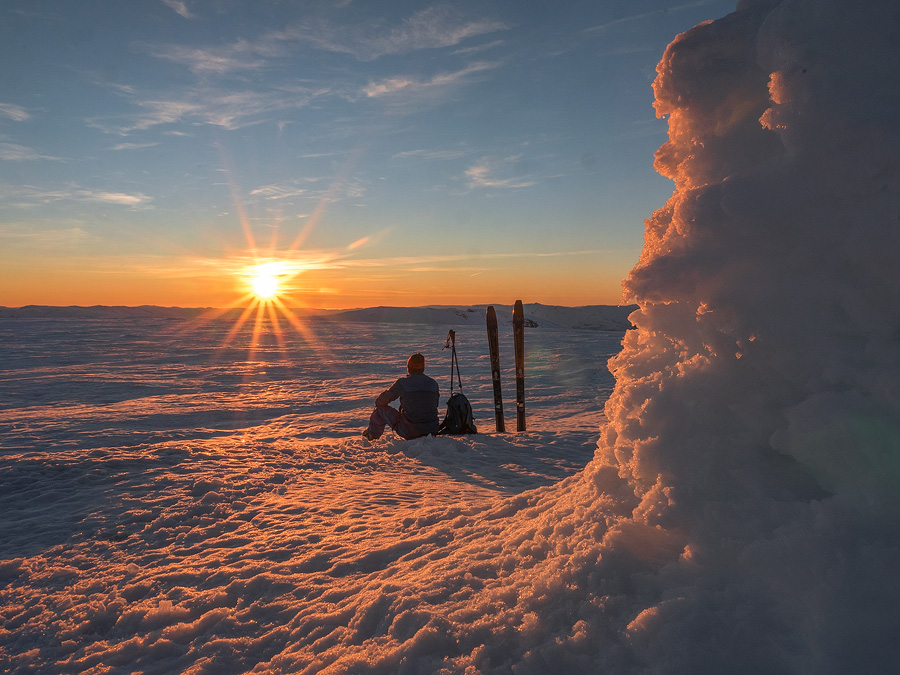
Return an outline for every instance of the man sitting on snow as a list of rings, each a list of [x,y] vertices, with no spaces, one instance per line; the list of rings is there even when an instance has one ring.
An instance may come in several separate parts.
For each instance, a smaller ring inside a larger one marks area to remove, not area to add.
[[[417,353],[409,357],[407,364],[408,375],[397,380],[393,385],[378,396],[375,403],[376,406],[370,417],[368,428],[363,431],[362,435],[371,441],[381,437],[386,424],[390,426],[395,433],[407,440],[430,434],[435,435],[440,427],[438,415],[439,387],[435,380],[424,374],[425,360],[423,354]],[[399,410],[388,405],[399,397],[400,401]]]

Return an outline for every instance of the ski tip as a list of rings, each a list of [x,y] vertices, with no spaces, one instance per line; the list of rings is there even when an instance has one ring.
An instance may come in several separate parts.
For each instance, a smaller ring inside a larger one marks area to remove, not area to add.
[[[517,300],[513,309],[513,321],[515,326],[524,326],[524,312],[523,305],[521,300]]]

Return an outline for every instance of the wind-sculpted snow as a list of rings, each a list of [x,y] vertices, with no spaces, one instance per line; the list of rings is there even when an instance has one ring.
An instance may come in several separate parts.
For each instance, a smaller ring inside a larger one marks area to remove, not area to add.
[[[606,408],[609,419],[595,461],[586,473],[602,495],[614,471],[640,499],[629,526],[645,529],[659,559],[643,587],[658,594],[626,629],[635,659],[653,672],[888,672],[898,660],[900,453],[900,221],[900,63],[895,54],[900,12],[888,3],[786,2],[744,2],[737,13],[679,36],[666,51],[654,86],[658,113],[669,118],[669,141],[657,153],[656,168],[677,183],[672,199],[648,221],[643,255],[625,283],[627,297],[641,304],[621,354],[611,366],[618,384]]]
[[[648,220],[642,257],[625,283],[625,301],[638,304],[621,352],[611,363],[616,385],[579,408],[582,382],[609,383],[584,368],[616,350],[558,348],[526,336],[535,389],[528,433],[380,442],[371,448],[346,434],[396,368],[380,344],[384,323],[355,328],[352,347],[338,324],[304,366],[322,386],[291,389],[291,359],[253,360],[222,349],[218,369],[159,363],[156,379],[137,366],[134,380],[147,390],[141,403],[83,362],[55,363],[35,345],[33,374],[6,380],[10,399],[20,391],[36,400],[4,409],[4,437],[16,443],[3,475],[4,551],[0,646],[12,672],[507,673],[798,673],[892,672],[898,663],[900,466],[900,128],[896,47],[900,16],[893,4],[821,0],[749,0],[733,14],[680,35],[664,54],[654,86],[657,111],[669,120],[669,140],[657,153],[656,168],[676,183],[672,198]],[[85,379],[66,394],[31,388],[32,377],[58,385],[66,372]],[[481,427],[490,422],[488,382],[473,386]],[[596,453],[581,473],[575,468],[593,426],[600,428]],[[407,328],[403,344],[418,350],[423,327]],[[570,331],[563,340],[601,339],[605,333]],[[78,400],[88,381],[102,386],[93,401]],[[232,407],[217,413],[218,395]]]
[[[402,373],[409,351],[422,351],[447,400],[450,354],[444,350],[446,326],[309,322],[307,334],[285,333],[280,341],[268,322],[256,341],[249,325],[229,339],[233,322],[190,323],[168,320],[41,320],[20,318],[0,323],[0,671],[22,673],[99,672],[319,672],[329,663],[357,659],[365,641],[392,626],[393,656],[372,657],[372,663],[395,664],[419,642],[417,664],[433,663],[442,644],[417,633],[432,619],[422,594],[433,600],[474,593],[494,571],[492,556],[472,546],[523,505],[535,502],[531,492],[573,476],[591,460],[604,402],[615,384],[604,363],[619,350],[624,332],[545,331],[529,333],[527,366],[529,433],[493,435],[492,390],[484,325],[456,327],[461,376],[482,432],[479,436],[401,441],[390,434],[372,446],[360,436],[376,395]],[[501,330],[508,405],[513,381],[512,334]],[[476,552],[463,571],[453,571],[452,558]],[[524,542],[522,555],[542,547]]]

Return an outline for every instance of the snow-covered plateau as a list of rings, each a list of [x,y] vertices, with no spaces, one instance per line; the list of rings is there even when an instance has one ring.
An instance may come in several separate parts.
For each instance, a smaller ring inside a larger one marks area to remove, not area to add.
[[[593,455],[604,402],[614,384],[605,361],[620,349],[624,331],[529,330],[527,337],[527,432],[496,434],[484,315],[477,326],[462,318],[456,326],[308,320],[305,334],[266,323],[255,339],[251,323],[229,338],[234,322],[141,318],[0,320],[0,659],[4,672],[322,672],[335,660],[346,665],[337,646],[377,635],[393,625],[394,655],[347,651],[376,671],[393,672],[404,662],[420,673],[433,667],[436,654],[403,655],[401,646],[442,650],[445,642],[431,636],[429,612],[413,598],[422,594],[443,604],[469,597],[500,571],[484,550],[464,565],[458,562],[486,526],[494,530],[506,515],[533,504],[539,491],[581,471]],[[450,351],[444,349],[449,328],[454,328],[464,391],[473,403],[479,435],[403,440],[389,433],[373,445],[360,436],[376,395],[404,373],[407,354],[421,350],[446,399],[450,388]],[[516,428],[511,328],[500,329],[508,430]],[[391,610],[393,592],[414,592]],[[441,569],[451,573],[452,583],[438,582]]]

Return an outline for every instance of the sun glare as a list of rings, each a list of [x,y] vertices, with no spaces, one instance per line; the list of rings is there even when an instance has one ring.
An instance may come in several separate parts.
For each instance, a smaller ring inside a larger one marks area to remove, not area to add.
[[[211,312],[208,317],[212,319],[236,308],[243,308],[223,342],[223,346],[233,342],[249,320],[252,326],[252,334],[249,341],[248,356],[253,361],[263,333],[271,331],[280,346],[285,346],[282,320],[286,321],[317,350],[321,348],[312,331],[296,314],[296,310],[286,303],[297,304],[291,281],[305,269],[299,262],[288,260],[274,260],[262,261],[258,259],[255,263],[235,267],[233,273],[240,277],[244,294],[228,307]]]
[[[261,272],[251,279],[251,286],[255,294],[259,299],[266,300],[270,300],[278,295],[279,287],[279,281],[277,276],[273,274],[265,272]]]
[[[330,200],[326,195],[315,208],[288,249],[281,249],[277,246],[278,222],[273,223],[271,245],[262,249],[257,246],[256,235],[239,196],[239,190],[230,165],[227,149],[220,146],[236,214],[246,238],[247,247],[243,253],[222,261],[221,268],[233,277],[235,289],[241,293],[228,306],[211,310],[201,318],[209,321],[239,310],[239,314],[222,342],[222,347],[232,344],[249,322],[252,328],[248,343],[248,358],[254,361],[263,335],[269,333],[274,336],[281,348],[285,347],[285,322],[299,334],[318,352],[325,349],[304,319],[307,312],[297,294],[308,292],[308,288],[301,289],[296,278],[311,269],[318,269],[334,256],[326,254],[309,255],[300,248],[321,217]],[[332,184],[330,192],[340,186],[360,155],[361,151],[352,154],[350,162]],[[369,238],[364,238],[351,245],[352,249],[365,243]]]
[[[265,302],[270,302],[277,298],[279,293],[282,279],[286,272],[283,265],[276,262],[269,262],[258,264],[248,269],[247,277],[250,289],[257,300]]]

